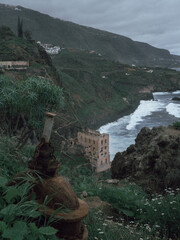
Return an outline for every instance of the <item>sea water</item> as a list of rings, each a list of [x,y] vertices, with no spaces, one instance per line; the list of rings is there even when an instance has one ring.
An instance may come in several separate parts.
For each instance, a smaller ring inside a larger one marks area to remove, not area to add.
[[[112,162],[114,156],[117,152],[121,152],[127,149],[128,146],[135,143],[135,139],[141,128],[146,127],[151,128],[155,126],[166,126],[170,125],[174,122],[180,121],[180,101],[173,101],[171,98],[176,97],[180,98],[180,90],[173,92],[154,92],[153,97],[154,99],[146,101],[144,100],[140,101],[138,108],[131,114],[123,117],[114,122],[106,124],[99,129],[100,133],[108,133],[109,135],[110,147],[109,145],[110,151],[110,158]]]

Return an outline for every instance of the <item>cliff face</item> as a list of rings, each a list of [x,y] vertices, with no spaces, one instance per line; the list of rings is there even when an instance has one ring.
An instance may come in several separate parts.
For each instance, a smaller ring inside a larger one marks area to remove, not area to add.
[[[87,126],[91,128],[96,129],[104,124],[117,120],[118,118],[129,114],[135,110],[139,104],[140,100],[152,99],[152,91],[173,91],[179,89],[180,85],[180,73],[169,69],[136,67],[132,67],[108,60],[97,54],[87,51],[83,51],[71,49],[63,49],[58,55],[54,56],[52,60],[60,75],[63,88],[68,95],[69,101],[73,103],[73,107],[79,119]]]
[[[169,51],[161,49],[156,48],[147,44],[134,41],[127,37],[92,28],[83,26],[55,18],[49,16],[33,10],[24,8],[19,6],[16,8],[11,6],[0,4],[0,22],[2,25],[6,25],[13,29],[14,32],[17,32],[17,20],[19,15],[23,20],[24,30],[31,30],[33,39],[41,41],[45,43],[49,43],[62,46],[60,47],[67,47],[79,49],[93,50],[98,53],[102,54],[106,58],[120,62],[124,64],[130,64],[151,66],[170,67],[175,67],[180,66],[180,59],[175,56],[170,54]]]
[[[143,128],[138,135],[135,141],[135,144],[128,147],[126,151],[117,153],[112,163],[112,177],[122,179],[128,177],[130,177],[142,185],[147,191],[151,192],[158,191],[162,191],[166,188],[170,187],[174,189],[179,186],[180,180],[180,131],[176,130],[171,127],[155,127],[151,130],[148,128]]]

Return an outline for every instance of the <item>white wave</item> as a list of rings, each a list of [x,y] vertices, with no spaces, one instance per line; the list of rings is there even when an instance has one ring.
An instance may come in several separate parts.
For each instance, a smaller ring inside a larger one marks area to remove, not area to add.
[[[119,124],[118,121],[119,120],[112,122],[102,126],[97,130],[102,134],[103,133],[107,133],[110,128],[114,126],[117,126]]]
[[[137,108],[133,114],[131,114],[130,121],[128,125],[126,127],[127,130],[131,130],[135,128],[135,127],[139,122],[143,121],[143,117],[150,115],[151,115],[152,112],[156,112],[157,111],[162,110],[165,105],[164,103],[157,101],[152,101],[154,100],[147,101],[143,100],[139,102],[141,103],[140,104],[138,108]]]
[[[180,118],[180,104],[170,103],[166,106],[166,111],[170,114],[178,118]]]
[[[173,92],[153,92],[153,95],[163,95],[176,94],[180,94],[180,90],[177,90]]]
[[[167,95],[171,94],[171,92],[153,92],[153,95]]]
[[[121,118],[120,118],[116,121],[109,123],[100,127],[98,130],[100,133],[108,133],[112,131],[113,131],[116,126],[122,126],[123,124],[125,125],[129,122],[130,118],[130,115],[126,116],[125,116]]]
[[[180,90],[175,90],[177,91],[171,92],[174,94],[180,94]]]

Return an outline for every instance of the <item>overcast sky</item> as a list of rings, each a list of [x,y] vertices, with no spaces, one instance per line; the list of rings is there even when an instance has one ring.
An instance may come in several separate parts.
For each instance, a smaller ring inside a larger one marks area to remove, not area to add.
[[[148,43],[156,47],[167,49],[173,54],[180,55],[180,0],[0,0],[0,3],[4,3],[14,5],[19,5],[39,11],[61,19],[71,21],[80,24],[108,31],[129,37],[134,40]]]

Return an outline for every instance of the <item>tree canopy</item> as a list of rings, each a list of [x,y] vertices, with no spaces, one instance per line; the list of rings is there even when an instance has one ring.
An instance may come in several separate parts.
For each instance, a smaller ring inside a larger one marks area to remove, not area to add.
[[[23,20],[19,18],[21,17],[18,16],[18,24],[17,29],[18,37],[23,38]]]

